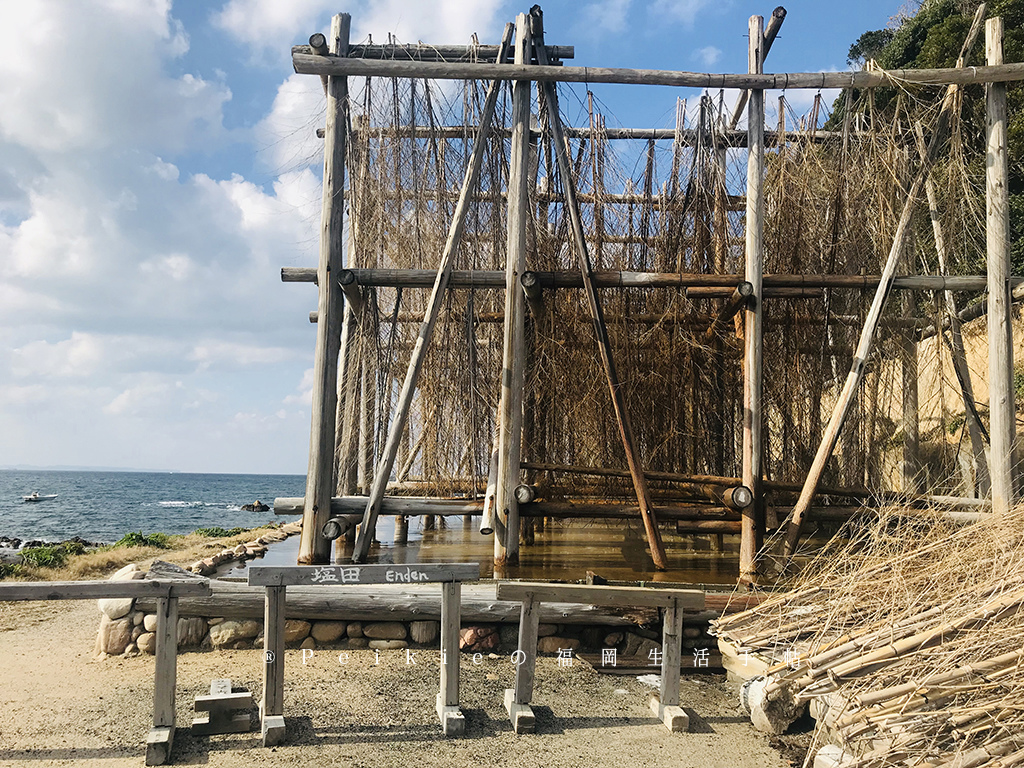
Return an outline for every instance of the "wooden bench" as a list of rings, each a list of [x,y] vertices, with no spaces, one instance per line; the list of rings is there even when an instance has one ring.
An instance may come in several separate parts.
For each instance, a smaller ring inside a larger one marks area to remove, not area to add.
[[[209,582],[204,579],[186,580],[158,580],[59,582],[28,582],[0,584],[0,601],[86,600],[117,598],[157,598],[153,726],[147,737],[146,765],[160,765],[170,762],[175,726],[175,711],[178,597],[207,596],[211,594]]]
[[[499,582],[496,589],[496,600],[521,602],[518,649],[522,654],[516,665],[515,688],[505,690],[505,707],[516,732],[533,732],[536,719],[530,706],[533,690],[538,639],[539,607],[541,603],[561,603],[627,607],[656,607],[664,610],[660,693],[653,694],[650,705],[652,711],[671,731],[685,731],[688,727],[688,717],[679,705],[681,653],[682,615],[684,610],[697,611],[704,609],[704,592],[699,590],[669,589],[653,589],[641,587],[617,587],[527,582]]]
[[[288,566],[276,567],[250,567],[247,584],[265,587],[264,659],[263,694],[260,706],[261,726],[264,746],[279,744],[286,734],[283,713],[286,587],[291,586],[332,586],[362,584],[383,585],[406,585],[412,583],[441,583],[441,649],[440,690],[436,698],[436,710],[445,736],[462,735],[465,730],[465,722],[459,706],[459,632],[461,620],[461,582],[480,579],[479,563],[453,564]]]

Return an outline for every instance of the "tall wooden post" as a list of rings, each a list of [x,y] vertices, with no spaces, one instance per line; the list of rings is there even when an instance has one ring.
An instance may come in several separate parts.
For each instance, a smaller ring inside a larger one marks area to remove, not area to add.
[[[1004,512],[1013,504],[1012,457],[1015,429],[1012,347],[1012,330],[1010,322],[1009,273],[1009,235],[1006,86],[1002,83],[986,84],[987,134],[987,230],[990,429],[990,470],[993,512]],[[1003,64],[1003,21],[997,17],[986,21],[986,58],[989,65]]]
[[[742,481],[754,494],[754,502],[742,511],[739,581],[752,584],[757,578],[757,551],[759,540],[759,512],[763,505],[762,483],[763,433],[762,397],[763,393],[763,299],[762,281],[764,249],[763,242],[764,204],[763,178],[764,168],[764,90],[750,90],[748,104],[748,153],[746,213],[745,278],[754,288],[744,315],[744,396],[742,462]],[[763,17],[753,15],[749,21],[748,72],[761,75],[763,69]]]
[[[517,564],[519,548],[519,518],[514,489],[519,484],[523,417],[523,391],[525,380],[525,294],[519,279],[526,268],[530,126],[530,101],[531,85],[529,81],[516,81],[513,86],[512,105],[512,135],[508,193],[505,315],[498,431],[498,468],[495,512],[494,560],[496,564]],[[515,65],[530,63],[530,23],[527,14],[519,14],[516,20]]]
[[[344,298],[336,277],[344,267],[343,231],[346,139],[347,77],[330,76],[328,84],[322,210],[318,282],[319,290],[317,336],[315,352],[311,434],[302,530],[298,558],[300,564],[327,563],[330,557],[330,542],[322,536],[321,529],[330,516],[330,503],[334,489],[333,485],[338,363]],[[347,54],[349,42],[350,15],[338,14],[333,18],[330,39],[330,53],[343,56]]]

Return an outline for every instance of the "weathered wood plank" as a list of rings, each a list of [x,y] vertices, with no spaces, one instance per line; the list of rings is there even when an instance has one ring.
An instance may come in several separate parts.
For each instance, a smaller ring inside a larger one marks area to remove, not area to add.
[[[1014,503],[1012,456],[1016,429],[1013,378],[1013,357],[1009,291],[1009,222],[1006,85],[993,83],[986,87],[987,158],[986,163],[988,311],[989,389],[990,421],[990,475],[993,509],[994,513],[1005,513]],[[1003,21],[997,17],[986,21],[986,60],[992,66],[1003,62]]]
[[[763,480],[762,476],[764,420],[762,411],[763,389],[763,332],[764,190],[764,91],[759,89],[749,90],[748,113],[748,146],[746,211],[745,278],[753,289],[744,314],[744,328],[742,470],[743,484],[752,491],[754,502],[743,511],[739,561],[739,579],[741,583],[754,583],[758,575],[757,553],[763,533],[760,511],[763,507]],[[759,75],[763,70],[764,44],[763,18],[755,15],[749,18],[748,71]]]
[[[661,704],[667,706],[679,706],[682,627],[682,611],[678,599],[673,599],[664,611],[663,622],[662,663],[660,695]]]
[[[220,712],[253,707],[254,703],[251,692],[243,691],[234,693],[229,690],[225,693],[217,692],[206,695],[195,696],[194,709],[198,712]]]
[[[288,588],[287,618],[315,620],[382,621],[441,620],[441,584],[414,585],[410,584],[383,589],[374,585],[345,585],[324,589],[319,586],[297,586]],[[178,606],[182,616],[210,616],[257,619],[264,618],[264,588],[241,583],[215,580],[213,596],[183,599]],[[658,620],[656,611],[647,607],[625,608],[566,603],[544,603],[540,610],[540,622],[579,625],[629,626],[638,622],[647,623]],[[520,602],[495,600],[495,591],[492,583],[462,585],[462,617],[464,622],[511,623],[518,621]],[[136,604],[139,610],[155,612],[155,600],[143,599]]]
[[[378,565],[308,566],[253,566],[248,569],[248,585],[253,586],[269,586],[383,584],[427,583],[434,582],[471,581],[480,579],[480,566],[476,563],[458,563],[452,564]]]
[[[745,278],[738,274],[671,273],[605,270],[592,272],[594,285],[599,288],[626,288],[647,287],[670,288],[722,288],[721,292],[713,295],[728,299]],[[878,287],[881,275],[849,275],[783,274],[763,274],[763,284],[766,291],[790,288],[872,290]],[[433,270],[352,268],[343,270],[338,282],[376,287],[431,288],[436,275]],[[903,275],[892,278],[892,290],[957,291],[987,291],[987,277],[983,275],[952,276],[938,275]],[[505,287],[505,272],[496,270],[452,270],[449,287],[456,288],[500,289]],[[526,271],[520,279],[524,286],[548,289],[584,287],[579,271]],[[316,268],[281,267],[282,282],[317,283]],[[1024,285],[1024,276],[1009,277],[1010,286]]]
[[[155,727],[150,730],[147,737],[146,765],[162,765],[170,762],[170,757],[173,743],[174,731],[173,727],[162,726],[164,727]]]
[[[458,61],[495,62],[503,59],[500,45],[474,45],[470,46],[454,45],[394,44],[354,44],[349,46],[348,57],[362,59],[453,62]],[[549,59],[574,59],[574,46],[550,45],[547,49]],[[309,54],[313,52],[309,46],[298,45],[292,47],[292,53]]]
[[[497,423],[498,465],[495,495],[493,556],[495,565],[518,564],[519,522],[517,503],[513,491],[520,481],[520,471],[525,379],[525,325],[526,303],[521,278],[526,269],[527,223],[530,214],[528,194],[530,187],[528,158],[530,138],[531,83],[523,82],[512,85],[512,130],[509,169],[507,216],[504,321],[502,343],[502,368]],[[515,64],[529,63],[532,47],[529,16],[520,13],[516,19]]]
[[[972,67],[968,69],[947,68],[765,74],[737,73],[710,73],[622,68],[588,67],[561,67],[549,65],[520,65],[476,63],[417,62],[366,60],[292,53],[293,68],[297,74],[469,80],[474,79],[530,80],[541,82],[563,82],[656,85],[705,89],[716,91],[723,88],[774,90],[801,89],[863,89],[888,86],[895,80],[906,86],[955,84],[960,85],[1015,82],[1024,79],[1024,63]]]
[[[594,605],[631,607],[629,606],[667,607],[676,602],[681,610],[702,610],[704,606],[704,592],[699,590],[667,590],[642,587],[619,587],[504,581],[496,584],[496,596],[498,600],[512,600],[521,601],[529,598],[540,603],[576,603]]]
[[[285,644],[286,586],[269,586],[265,588],[263,691],[260,708],[261,728],[264,747],[278,744],[283,740],[285,733],[283,714]]]
[[[175,708],[178,606],[178,599],[174,597],[157,599],[157,618],[155,660],[153,728],[147,741],[146,765],[158,765],[170,761],[175,729]]]
[[[321,530],[330,513],[330,502],[333,492],[336,414],[338,397],[337,382],[344,302],[340,284],[328,276],[338,274],[344,267],[344,201],[348,88],[345,76],[333,75],[328,84],[318,278],[318,318],[313,371],[310,443],[305,498],[304,523],[298,557],[300,563],[321,563],[330,560],[330,542],[322,536]],[[332,21],[330,45],[332,53],[343,56],[347,53],[351,20],[349,14],[337,14]]]
[[[517,650],[521,652],[517,665],[515,679],[515,692],[514,703],[519,704],[529,704],[532,698],[534,683],[538,639],[539,611],[540,603],[534,598],[533,593],[527,593],[522,599]]]
[[[0,584],[0,601],[84,600],[114,598],[130,598],[187,597],[207,596],[212,593],[209,581],[204,579],[173,581],[162,581],[141,579],[130,581],[65,581],[6,583]]]
[[[442,660],[440,675],[440,689],[436,698],[436,709],[445,736],[457,736],[465,733],[465,719],[459,707],[460,683],[460,666],[459,633],[461,625],[461,582],[453,581],[442,584],[440,637]]]

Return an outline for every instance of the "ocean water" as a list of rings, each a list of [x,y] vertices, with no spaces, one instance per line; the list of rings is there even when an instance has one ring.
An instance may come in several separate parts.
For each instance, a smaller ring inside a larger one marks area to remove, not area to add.
[[[110,544],[129,531],[187,533],[201,527],[253,527],[269,522],[287,522],[299,518],[274,516],[272,512],[243,512],[240,507],[258,499],[271,506],[275,497],[304,495],[304,475],[243,475],[131,472],[32,471],[0,470],[0,536],[58,541],[75,536]],[[478,517],[467,523],[460,517],[439,518],[437,528],[425,530],[423,517],[410,518],[407,544],[394,544],[394,517],[380,516],[367,562],[480,562],[482,577],[580,580],[591,570],[611,580],[733,584],[738,573],[738,541],[731,535],[723,551],[711,551],[709,537],[683,537],[670,529],[663,530],[670,568],[656,573],[640,539],[639,526],[610,521],[552,521],[536,535],[536,545],[522,546],[520,565],[494,570],[492,537],[478,533]],[[295,536],[274,545],[256,565],[288,565],[296,562],[300,537]],[[352,553],[342,539],[333,552],[339,562],[348,562]],[[54,500],[28,503],[21,498],[33,492],[58,495]],[[245,577],[246,567],[241,565],[227,575]]]
[[[132,472],[52,471],[0,470],[0,536],[57,541],[76,536],[92,541],[111,543],[130,531],[184,534],[201,527],[253,527],[269,521],[286,521],[269,512],[245,512],[240,508],[259,499],[271,507],[276,496],[303,496],[305,484],[304,475],[253,475]],[[39,502],[24,502],[22,497],[36,491],[41,495],[57,494],[57,498]]]

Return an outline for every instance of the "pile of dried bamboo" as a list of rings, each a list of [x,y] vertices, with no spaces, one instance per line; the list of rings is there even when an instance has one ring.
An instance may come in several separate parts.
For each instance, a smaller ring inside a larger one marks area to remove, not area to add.
[[[769,720],[783,712],[795,717],[802,703],[817,702],[819,743],[833,742],[847,752],[843,768],[880,768],[884,766],[941,766],[1005,768],[1024,762],[1024,506],[990,518],[960,529],[925,513],[908,517],[906,510],[887,515],[856,533],[853,547],[839,542],[823,551],[805,570],[793,589],[716,623],[715,632],[735,648],[762,654],[774,662],[764,679],[755,681]]]

